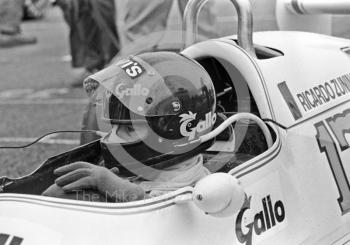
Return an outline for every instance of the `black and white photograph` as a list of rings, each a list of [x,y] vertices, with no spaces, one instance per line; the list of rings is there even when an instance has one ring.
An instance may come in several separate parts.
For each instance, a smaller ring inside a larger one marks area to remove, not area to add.
[[[290,245],[350,245],[350,0],[0,0],[0,245]]]

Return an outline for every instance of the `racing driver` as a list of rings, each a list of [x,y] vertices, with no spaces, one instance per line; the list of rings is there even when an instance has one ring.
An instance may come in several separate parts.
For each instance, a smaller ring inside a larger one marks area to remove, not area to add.
[[[54,184],[42,194],[49,196],[76,199],[81,199],[77,193],[85,192],[99,195],[94,201],[107,201],[123,202],[142,199],[157,196],[179,188],[192,185],[210,173],[203,165],[203,158],[200,153],[211,146],[214,140],[203,142],[198,139],[211,132],[216,121],[216,101],[214,87],[210,77],[201,65],[191,59],[180,54],[169,52],[154,52],[132,56],[113,65],[89,77],[85,82],[86,90],[93,90],[92,97],[96,104],[100,127],[110,132],[100,139],[101,150],[103,158],[102,164],[95,164],[84,162],[75,162],[56,169],[53,173],[58,176]]]

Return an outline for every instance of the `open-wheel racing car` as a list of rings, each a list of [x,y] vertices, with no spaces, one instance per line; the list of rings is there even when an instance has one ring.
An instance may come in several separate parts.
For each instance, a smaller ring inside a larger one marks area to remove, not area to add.
[[[239,35],[195,43],[196,22],[199,11],[206,0],[191,0],[187,7],[185,17],[187,47],[182,53],[200,62],[214,81],[217,96],[218,112],[228,118],[209,136],[217,138],[216,143],[204,153],[206,166],[212,173],[193,186],[189,186],[161,196],[140,201],[117,203],[87,202],[40,196],[42,192],[55,181],[53,170],[58,167],[76,161],[96,162],[101,150],[98,140],[47,160],[32,174],[18,179],[0,178],[0,244],[212,244],[350,244],[350,91],[350,40],[303,32],[264,32],[254,33],[254,45],[252,39],[252,19],[248,0],[231,0],[238,10],[239,20]],[[230,125],[234,125],[231,138],[222,136],[223,130]]]

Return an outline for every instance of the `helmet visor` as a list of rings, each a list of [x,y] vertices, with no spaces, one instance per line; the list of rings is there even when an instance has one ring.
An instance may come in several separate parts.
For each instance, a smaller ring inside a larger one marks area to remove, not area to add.
[[[154,116],[166,112],[166,114],[171,114],[172,112],[166,108],[161,108],[162,111],[156,110],[154,108],[159,102],[173,97],[171,90],[165,85],[164,80],[158,72],[144,61],[136,57],[130,57],[129,59],[121,61],[89,77],[100,84],[100,85],[97,91],[97,102],[102,103],[103,111],[103,118],[118,121],[124,120],[127,121],[129,120],[138,121],[147,116]]]
[[[200,79],[196,71],[184,61],[179,62],[172,60],[165,60],[157,63],[152,66],[139,57],[130,57],[119,62],[91,76],[90,79],[92,79],[100,84],[98,91],[97,97],[103,105],[103,118],[121,122],[123,120],[127,121],[132,119],[133,123],[140,121],[145,121],[145,117],[177,115],[183,106],[179,98],[185,93],[192,91],[199,91],[209,83],[209,79]],[[183,77],[181,74],[187,74]],[[110,103],[113,97],[113,103]]]

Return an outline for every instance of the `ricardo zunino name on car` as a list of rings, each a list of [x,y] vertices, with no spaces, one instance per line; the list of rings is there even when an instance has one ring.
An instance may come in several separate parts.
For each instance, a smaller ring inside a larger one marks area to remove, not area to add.
[[[309,111],[331,101],[350,93],[350,73],[348,73],[319,85],[304,91],[296,95],[300,104],[303,108],[305,112]]]

